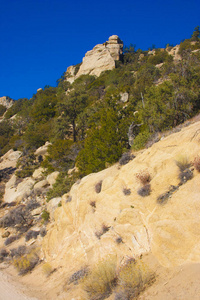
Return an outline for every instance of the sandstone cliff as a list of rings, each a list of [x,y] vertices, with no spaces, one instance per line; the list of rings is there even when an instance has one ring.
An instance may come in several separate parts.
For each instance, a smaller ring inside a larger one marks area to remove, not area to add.
[[[121,59],[123,51],[123,43],[119,38],[117,35],[112,35],[106,43],[96,45],[92,50],[87,52],[84,57],[81,65],[77,73],[76,72],[76,66],[69,66],[66,72],[66,79],[70,82],[72,83],[75,79],[82,75],[88,74],[91,75],[99,76],[100,75],[102,71],[111,70],[116,67],[115,66],[115,61],[117,61]]]

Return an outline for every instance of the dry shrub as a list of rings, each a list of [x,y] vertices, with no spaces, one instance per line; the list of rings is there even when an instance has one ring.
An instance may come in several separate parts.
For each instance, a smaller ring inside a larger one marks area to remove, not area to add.
[[[180,172],[184,172],[185,170],[191,167],[191,162],[189,162],[188,158],[185,156],[181,156],[177,159],[179,160],[176,160],[176,164],[180,171]]]
[[[131,189],[127,188],[123,188],[123,191],[124,195],[130,195],[131,193]]]
[[[144,197],[149,196],[151,192],[151,188],[150,184],[147,184],[145,185],[138,190],[137,192],[140,196]]]
[[[43,227],[41,228],[39,233],[41,237],[44,237],[47,233],[47,231],[45,227]]]
[[[72,274],[69,279],[69,284],[73,283],[75,285],[79,284],[81,280],[83,280],[88,274],[89,270],[87,266],[85,267],[84,267]]]
[[[145,288],[145,287],[151,283],[155,280],[155,276],[148,270],[146,268],[141,262],[140,260],[136,261],[134,258],[127,260],[127,261],[124,265],[119,268],[118,273],[118,285],[116,289],[115,300],[121,300],[119,299],[128,300],[135,299]]]
[[[95,201],[91,201],[90,203],[91,207],[96,208],[96,202]]]
[[[101,230],[95,232],[95,234],[98,239],[100,239],[102,235],[106,233],[108,230],[109,232],[109,228],[111,228],[103,223],[101,229]]]
[[[40,233],[40,231],[29,230],[26,235],[25,238],[25,240],[26,242],[30,240],[31,239],[37,239],[37,237]]]
[[[9,256],[9,252],[4,248],[3,248],[1,249],[0,250],[0,262],[3,262],[5,258],[7,258]]]
[[[89,297],[90,300],[101,300],[105,299],[111,294],[113,289],[116,285],[117,284],[116,269],[116,261],[115,257],[109,257],[111,258],[101,261],[98,262],[98,263],[83,281],[82,284],[83,288],[87,293]]]
[[[117,244],[119,244],[123,242],[122,237],[120,236],[115,239],[115,240]]]
[[[134,155],[129,152],[125,152],[127,153],[123,153],[121,159],[120,157],[119,163],[120,165],[124,165],[128,163],[129,161],[134,159],[136,157]]]
[[[147,169],[143,170],[139,171],[140,172],[136,174],[136,177],[139,182],[143,185],[144,185],[148,184],[151,180],[151,176],[148,170]]]
[[[179,186],[177,186],[171,185],[168,191],[162,194],[157,197],[157,203],[161,204],[165,204],[174,192],[178,190],[179,188]]]
[[[21,245],[16,248],[14,248],[10,250],[10,254],[12,258],[15,257],[20,257],[25,254],[27,253],[27,249],[26,246],[22,245]]]
[[[5,240],[4,245],[6,246],[12,243],[20,238],[20,235],[13,235],[9,237]]]
[[[95,189],[96,193],[100,193],[101,192],[102,184],[102,180],[100,181],[95,185]]]
[[[195,169],[199,172],[200,172],[200,156],[197,155],[194,159],[194,161],[192,163]]]
[[[51,275],[53,271],[53,269],[50,263],[46,262],[48,263],[44,263],[42,267],[43,272],[47,277]]]
[[[39,261],[38,249],[34,248],[36,249],[32,249],[29,253],[19,257],[20,258],[15,258],[13,261],[14,267],[18,270],[19,274],[20,275],[24,275],[31,271],[38,263]]]
[[[185,183],[189,180],[193,178],[193,172],[189,169],[187,169],[185,170],[181,172],[180,172],[179,176],[180,182],[180,184],[184,184]]]

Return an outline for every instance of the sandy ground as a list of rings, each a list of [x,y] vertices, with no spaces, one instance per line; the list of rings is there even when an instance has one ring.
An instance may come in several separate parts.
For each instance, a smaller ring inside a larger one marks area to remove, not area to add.
[[[37,298],[33,298],[27,297],[24,293],[24,287],[21,285],[13,281],[13,280],[9,275],[4,273],[0,271],[0,300],[38,300]]]

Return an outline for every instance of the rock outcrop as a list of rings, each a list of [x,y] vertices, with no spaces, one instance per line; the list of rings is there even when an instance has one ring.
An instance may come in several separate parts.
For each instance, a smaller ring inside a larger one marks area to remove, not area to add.
[[[199,200],[200,188],[200,174],[194,169],[194,178],[179,186],[179,169],[176,162],[183,155],[191,162],[199,152],[199,141],[200,121],[183,129],[179,132],[169,135],[151,147],[138,153],[135,159],[123,166],[115,165],[98,173],[86,176],[81,181],[74,184],[70,192],[62,197],[62,205],[54,212],[55,224],[49,231],[44,240],[43,249],[48,261],[54,259],[55,267],[60,265],[67,266],[67,272],[72,273],[79,269],[83,265],[97,262],[101,258],[114,252],[121,261],[125,257],[136,257],[151,251],[162,266],[169,267],[187,262],[200,262],[200,217],[200,204]],[[139,196],[138,191],[140,184],[135,175],[147,169],[151,177],[151,194],[145,197]],[[170,190],[167,200],[162,203],[157,200],[160,195],[165,194]],[[102,182],[101,191],[97,193],[95,186]],[[123,242],[117,244],[118,240]]]
[[[0,105],[2,105],[6,107],[7,109],[11,107],[14,103],[14,100],[6,96],[2,96],[4,97],[0,97]]]
[[[119,38],[117,35],[112,35],[106,43],[96,45],[92,50],[87,52],[84,57],[82,63],[79,68],[78,73],[76,67],[77,66],[70,66],[67,70],[66,75],[66,79],[70,82],[72,83],[75,79],[82,75],[86,75],[86,74],[98,76],[100,75],[102,71],[111,70],[115,68],[115,61],[117,61],[121,59],[123,51],[123,43]]]

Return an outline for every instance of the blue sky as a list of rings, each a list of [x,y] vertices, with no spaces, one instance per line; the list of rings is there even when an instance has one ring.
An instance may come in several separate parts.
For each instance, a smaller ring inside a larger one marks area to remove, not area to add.
[[[31,98],[38,88],[42,88],[46,85],[56,86],[56,81],[69,66],[81,62],[86,52],[91,49],[97,44],[105,42],[111,35],[116,34],[122,39],[125,45],[136,44],[136,47],[146,50],[154,44],[158,47],[163,47],[168,43],[176,45],[183,39],[190,37],[195,27],[200,24],[200,0],[184,0],[152,1],[119,0],[113,1],[103,0],[99,1],[89,0],[82,1],[54,0],[0,0],[0,96],[9,96],[16,100],[20,98]]]

